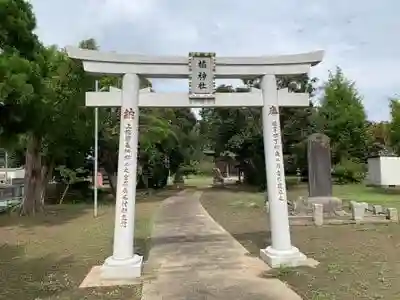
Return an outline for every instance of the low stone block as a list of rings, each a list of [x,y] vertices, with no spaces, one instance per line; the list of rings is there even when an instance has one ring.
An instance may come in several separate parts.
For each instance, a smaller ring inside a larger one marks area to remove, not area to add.
[[[365,211],[368,211],[369,207],[369,204],[366,202],[361,202],[360,205],[361,203],[364,207]]]
[[[383,211],[383,209],[381,205],[373,205],[373,214],[377,215],[378,214],[382,213]]]
[[[319,204],[323,205],[323,208],[324,212],[329,212],[329,213],[333,212],[337,210],[341,210],[342,208],[342,200],[336,197],[310,197],[307,199],[307,203],[311,208],[313,204]]]
[[[352,201],[349,201],[350,208],[352,211],[352,207],[358,203],[357,201],[351,200]]]
[[[352,210],[352,219],[356,221],[362,221],[364,218],[365,211],[365,207],[363,204],[355,202],[354,204],[353,202],[351,206]]]
[[[387,208],[386,213],[386,218],[391,221],[396,222],[400,221],[399,220],[398,212],[396,208]]]
[[[313,221],[316,226],[322,226],[323,224],[323,208],[324,208],[322,204],[319,204],[315,203],[312,205],[313,211]]]
[[[265,203],[265,208],[267,213],[269,213],[269,203],[267,200]]]

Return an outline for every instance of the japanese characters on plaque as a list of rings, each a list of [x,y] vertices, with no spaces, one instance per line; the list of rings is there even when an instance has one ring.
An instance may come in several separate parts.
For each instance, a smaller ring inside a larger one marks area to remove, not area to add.
[[[283,160],[282,153],[281,148],[282,150],[280,131],[278,128],[278,121],[273,119],[272,123],[273,145],[274,154],[275,160],[276,175],[277,181],[278,199],[281,201],[285,201],[285,190],[284,179]],[[275,106],[271,106],[269,112],[270,115],[278,115],[278,108]]]
[[[215,53],[191,52],[189,55],[189,98],[214,98],[215,88]]]
[[[132,189],[129,185],[130,170],[129,165],[130,167],[130,161],[132,158],[132,148],[131,143],[133,130],[132,121],[135,117],[135,113],[132,108],[125,108],[123,111],[124,140],[125,142],[123,150],[124,152],[124,157],[123,176],[121,209],[120,224],[122,228],[127,228],[127,220],[129,195]]]

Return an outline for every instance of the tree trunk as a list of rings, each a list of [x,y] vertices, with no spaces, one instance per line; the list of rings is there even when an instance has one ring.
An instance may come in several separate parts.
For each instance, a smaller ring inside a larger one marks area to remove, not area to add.
[[[109,179],[111,191],[115,198],[116,195],[117,183],[117,172],[113,172],[108,175],[109,177]]]
[[[99,165],[102,166],[108,177],[110,186],[111,192],[115,197],[116,195],[117,176],[117,156],[112,152],[105,150],[101,151],[99,151]]]
[[[182,170],[181,172],[181,167],[178,167],[177,171],[175,172],[174,179],[173,183],[176,184],[183,184],[184,182],[184,178]]]
[[[25,172],[24,193],[24,197],[21,209],[21,215],[35,215],[36,212],[40,212],[42,209],[41,201],[42,183],[42,177],[41,154],[40,152],[41,148],[41,139],[33,134],[28,137],[28,142],[26,151]]]
[[[107,174],[109,181],[111,192],[115,197],[116,195],[116,191],[117,177],[115,171],[114,173],[114,168],[110,167],[108,164],[104,164],[104,169]]]
[[[48,166],[46,165],[42,166],[41,178],[42,178],[41,202],[41,206],[44,207],[44,206],[48,184],[51,179],[53,175],[54,166],[54,162],[51,162]]]
[[[70,186],[70,184],[68,183],[65,188],[63,193],[60,199],[59,204],[60,205],[62,204],[65,197]]]

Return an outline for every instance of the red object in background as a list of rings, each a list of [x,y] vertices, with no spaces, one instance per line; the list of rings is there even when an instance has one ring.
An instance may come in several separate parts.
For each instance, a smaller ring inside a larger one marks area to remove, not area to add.
[[[103,185],[103,176],[101,172],[98,172],[97,177],[97,185],[98,187],[102,187]]]

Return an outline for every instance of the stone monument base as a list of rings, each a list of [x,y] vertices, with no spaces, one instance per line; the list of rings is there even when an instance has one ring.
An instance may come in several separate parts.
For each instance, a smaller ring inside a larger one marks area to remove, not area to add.
[[[314,197],[310,197],[306,200],[308,205],[310,207],[314,204],[322,204],[323,206],[323,212],[328,213],[342,210],[342,200],[339,198],[331,196],[316,196]]]
[[[304,254],[299,251],[296,247],[292,247],[290,250],[284,251],[274,249],[270,246],[265,249],[260,249],[260,255],[261,259],[265,262],[272,268],[276,268],[281,266],[294,267],[308,265],[311,263]]]
[[[142,271],[142,267],[143,257],[138,255],[134,255],[131,259],[123,260],[115,260],[112,256],[106,259],[104,263],[101,267],[101,278],[109,280],[124,280],[138,278],[141,276]]]

